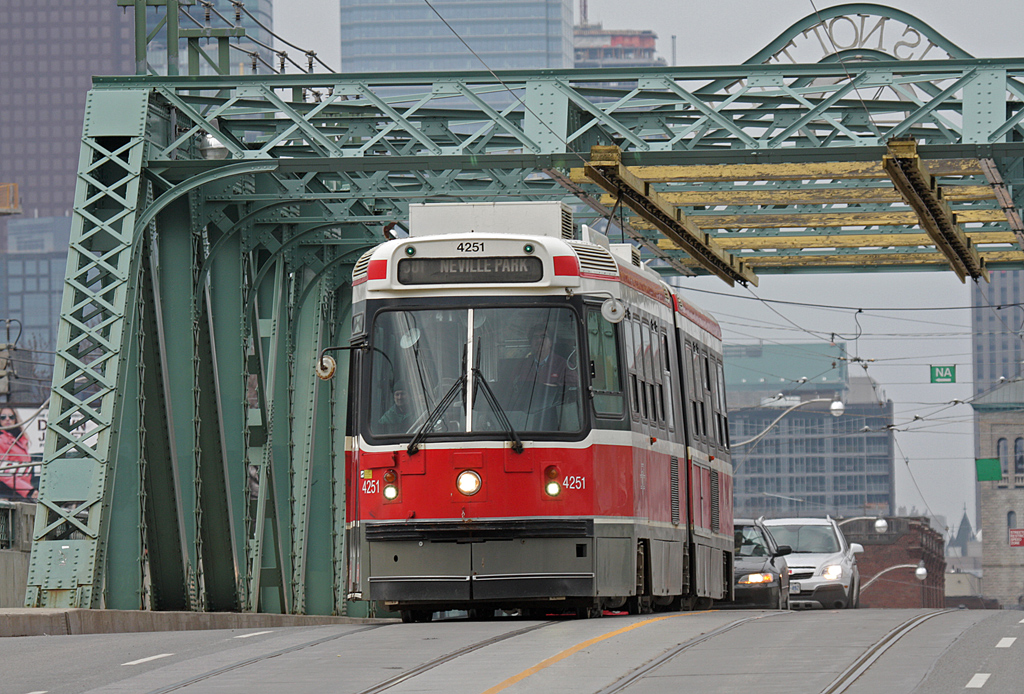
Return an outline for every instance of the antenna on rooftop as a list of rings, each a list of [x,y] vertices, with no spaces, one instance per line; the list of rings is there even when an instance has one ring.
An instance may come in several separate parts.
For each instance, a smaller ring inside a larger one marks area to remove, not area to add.
[[[588,9],[587,0],[579,0],[580,26],[588,26]]]

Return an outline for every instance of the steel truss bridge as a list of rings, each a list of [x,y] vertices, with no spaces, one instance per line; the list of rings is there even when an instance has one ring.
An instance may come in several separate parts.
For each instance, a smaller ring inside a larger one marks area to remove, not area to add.
[[[807,17],[744,65],[589,71],[473,72],[430,74],[100,77],[88,97],[26,605],[181,610],[235,610],[325,614],[346,612],[343,464],[348,396],[345,374],[324,385],[315,380],[313,362],[320,347],[345,343],[349,334],[351,265],[381,238],[382,226],[407,219],[408,202],[568,199],[584,220],[612,218],[666,273],[717,275],[727,282],[753,283],[770,273],[950,269],[962,279],[986,279],[989,268],[1019,268],[1024,252],[1020,210],[1024,176],[1024,59],[972,59],[915,17],[874,5],[845,5]],[[797,47],[818,41],[825,54],[811,62],[790,62]],[[194,63],[202,49],[198,30],[187,39]],[[928,45],[926,60],[909,59],[908,49]]]

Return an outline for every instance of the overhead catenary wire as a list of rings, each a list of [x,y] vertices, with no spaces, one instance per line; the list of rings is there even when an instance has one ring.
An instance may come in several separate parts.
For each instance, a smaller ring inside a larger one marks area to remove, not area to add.
[[[237,7],[259,27],[279,41],[313,59],[329,72],[333,73],[337,72],[320,59],[316,52],[302,48],[290,42],[274,32],[268,27],[262,23],[252,14],[248,11],[243,3],[236,0],[232,0],[232,4]]]

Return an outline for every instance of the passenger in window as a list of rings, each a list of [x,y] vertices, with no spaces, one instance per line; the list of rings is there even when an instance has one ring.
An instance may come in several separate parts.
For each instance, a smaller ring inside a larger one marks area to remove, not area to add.
[[[393,404],[381,417],[379,421],[382,433],[406,433],[412,424],[413,417],[410,402],[409,394],[404,383],[400,382],[395,384],[393,392]]]
[[[32,463],[28,452],[29,442],[20,425],[16,411],[9,407],[3,407],[0,411],[0,497],[31,499],[36,497],[36,490],[32,480],[32,465],[17,465],[21,463]]]

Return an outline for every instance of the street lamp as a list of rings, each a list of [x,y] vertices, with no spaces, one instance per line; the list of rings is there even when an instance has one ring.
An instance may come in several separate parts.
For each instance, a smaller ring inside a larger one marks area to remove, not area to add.
[[[915,570],[914,575],[917,580],[923,581],[927,578],[928,573],[923,560],[917,564],[902,564],[889,567],[878,573],[860,587],[861,593],[865,590],[881,576],[888,572],[899,569],[914,568]]]
[[[762,439],[770,431],[788,414],[794,410],[812,403],[825,402],[831,402],[830,409],[830,414],[835,417],[841,416],[845,411],[845,405],[839,399],[823,398],[815,398],[800,402],[786,409],[761,432],[752,438],[744,441],[731,444],[731,448],[736,448],[752,444]]]
[[[887,532],[888,526],[886,519],[872,516],[863,516],[859,517],[854,517],[842,520],[836,524],[841,527],[841,526],[854,521],[863,520],[875,520],[874,529],[876,533],[883,534]]]

